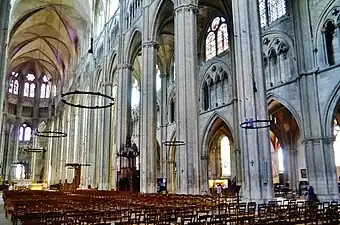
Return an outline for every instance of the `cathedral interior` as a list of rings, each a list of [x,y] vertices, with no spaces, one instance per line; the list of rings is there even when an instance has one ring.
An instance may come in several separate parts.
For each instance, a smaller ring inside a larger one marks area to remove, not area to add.
[[[226,193],[234,186],[242,200],[260,202],[277,198],[294,199],[303,197],[307,186],[312,186],[319,199],[327,201],[339,200],[340,174],[340,0],[330,0],[106,0],[0,0],[0,74],[1,82],[0,127],[0,180],[3,185],[11,185],[13,189],[76,190],[94,189],[98,190],[136,192],[147,194],[160,193],[209,196],[219,194],[219,186]]]

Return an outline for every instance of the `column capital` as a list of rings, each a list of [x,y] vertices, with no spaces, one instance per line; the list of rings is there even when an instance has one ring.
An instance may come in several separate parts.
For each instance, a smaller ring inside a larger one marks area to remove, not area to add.
[[[126,63],[124,64],[120,64],[117,66],[117,70],[124,69],[134,70],[133,69],[133,65]]]
[[[146,41],[142,43],[142,48],[152,47],[156,49],[160,48],[159,47],[158,43],[154,41],[150,40],[151,41]]]
[[[193,11],[195,15],[196,14],[198,14],[199,13],[198,6],[192,3],[188,4],[184,4],[176,6],[174,10],[177,15],[177,13],[186,12]]]

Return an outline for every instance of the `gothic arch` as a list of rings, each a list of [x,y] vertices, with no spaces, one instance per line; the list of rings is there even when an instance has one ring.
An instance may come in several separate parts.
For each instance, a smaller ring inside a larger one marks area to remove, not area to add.
[[[292,105],[287,101],[283,98],[273,93],[269,93],[268,95],[267,93],[267,100],[268,104],[273,100],[279,102],[290,111],[296,120],[299,129],[302,133],[302,123],[301,119],[299,115]]]
[[[323,10],[319,15],[320,15],[318,19],[317,18],[316,28],[314,32],[314,37],[318,37],[320,35],[318,35],[322,28],[324,24],[324,22],[328,16],[330,11],[334,8],[334,3],[337,1],[335,0],[330,0],[328,4],[327,4]],[[314,43],[316,43],[316,45],[315,47],[319,46],[317,44],[318,40]]]
[[[336,109],[336,107],[340,105],[340,83],[339,83],[332,93],[332,94],[329,100],[326,105],[324,113],[325,116],[323,124],[324,124],[323,129],[325,136],[329,137],[333,136],[332,129],[330,129],[330,126],[331,128],[334,117],[334,113]]]
[[[211,63],[209,67],[205,71],[205,73],[200,81],[199,95],[200,97],[200,109],[203,111],[208,111],[217,107],[231,103],[233,99],[233,79],[228,70],[226,64],[220,63]]]
[[[335,0],[333,0],[329,2],[320,15],[320,16],[317,21],[317,25],[316,26],[314,35],[315,35],[314,49],[318,50],[317,51],[316,54],[317,64],[321,66],[321,67],[325,67],[329,65],[333,65],[329,60],[328,52],[327,47],[327,42],[325,37],[326,35],[326,27],[329,22],[333,23],[334,25],[335,30],[340,28],[336,26],[336,25],[339,19],[339,13],[334,13],[335,11],[340,9],[340,7],[335,5]],[[337,59],[333,53],[333,60],[332,58],[334,64],[339,61],[339,60],[338,56]],[[334,38],[339,38],[336,34]],[[338,49],[334,49],[332,50],[338,51]]]
[[[226,119],[217,112],[214,112],[214,113],[210,118],[206,124],[204,129],[203,130],[203,135],[201,139],[201,147],[202,145],[201,154],[203,155],[208,154],[207,150],[211,139],[209,136],[211,134],[211,130],[216,122],[220,121],[223,124],[227,127],[228,135],[225,135],[231,140],[229,141],[234,142],[234,138],[233,131],[227,119]]]
[[[161,25],[160,21],[162,21],[160,18],[162,14],[162,10],[166,3],[167,4],[169,1],[173,6],[173,2],[172,1],[164,0],[160,0],[155,8],[154,15],[155,15],[151,24],[151,40],[156,40],[159,35],[161,29]],[[173,20],[173,17],[169,18],[167,19],[169,20]]]
[[[141,29],[135,26],[132,30],[130,37],[125,40],[128,40],[126,47],[127,46],[124,52],[126,53],[125,58],[125,62],[132,64],[133,64],[133,61],[140,48],[142,41],[142,34]]]
[[[112,83],[115,78],[116,72],[118,64],[117,58],[118,56],[118,54],[114,51],[111,55],[108,68],[108,79],[106,79]]]

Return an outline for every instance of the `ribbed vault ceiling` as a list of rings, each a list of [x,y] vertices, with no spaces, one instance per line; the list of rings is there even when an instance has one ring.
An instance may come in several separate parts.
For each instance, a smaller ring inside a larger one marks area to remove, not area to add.
[[[84,37],[85,32],[87,32],[87,24],[91,23],[86,19],[91,17],[86,17],[85,9],[86,5],[80,5],[77,0],[69,0],[68,2],[61,0],[40,1],[36,0],[31,1],[23,0],[15,5],[15,8],[12,13],[12,25],[10,34],[9,53],[9,72],[14,71],[28,72],[33,71],[38,75],[43,74],[49,74],[56,81],[62,80],[64,75],[67,75],[76,59],[78,55],[79,42],[82,41],[79,37]],[[85,3],[88,1],[82,1]]]

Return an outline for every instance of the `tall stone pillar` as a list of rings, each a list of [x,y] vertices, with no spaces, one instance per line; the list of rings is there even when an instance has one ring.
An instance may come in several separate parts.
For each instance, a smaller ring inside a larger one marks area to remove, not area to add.
[[[167,111],[167,94],[168,78],[167,74],[160,74],[161,84],[161,96],[160,101],[161,99],[160,106],[160,114],[161,118],[160,119],[161,123],[160,127],[161,139],[160,148],[161,168],[161,172],[160,177],[163,178],[167,178],[169,182],[169,167],[168,167],[170,159],[170,152],[168,147],[163,145],[162,143],[163,141],[167,141],[167,126],[168,122]]]
[[[177,192],[187,194],[196,194],[200,192],[199,187],[199,173],[200,169],[199,156],[198,125],[198,111],[197,80],[198,75],[197,62],[197,26],[198,0],[176,0],[175,3],[175,47],[176,79],[176,141],[185,141],[185,145],[176,147],[177,185]]]
[[[239,116],[239,124],[245,121],[245,119],[263,120],[268,119],[266,93],[262,60],[261,33],[259,14],[258,1],[250,0],[232,0],[235,44],[235,61],[238,96]],[[243,173],[242,194],[244,199],[248,201],[258,201],[272,199],[273,195],[271,155],[269,141],[269,132],[268,128],[249,130],[239,128],[240,134],[240,149],[243,162]]]
[[[113,150],[113,143],[112,134],[114,126],[112,119],[112,115],[113,113],[114,107],[111,107],[103,109],[103,117],[104,115],[103,122],[104,120],[103,127],[103,148],[102,150],[103,152],[101,156],[104,157],[100,160],[101,162],[101,168],[103,172],[102,175],[102,189],[107,190],[109,190],[111,185],[111,178],[109,177],[110,171],[110,163],[111,159],[110,154]],[[106,95],[111,96],[113,95],[113,83],[109,81],[111,76],[106,76],[104,86],[103,88]],[[112,101],[108,99],[105,99],[103,103],[103,104],[108,105]]]
[[[157,42],[147,40],[142,43],[142,68],[141,91],[141,114],[140,119],[141,123],[140,150],[140,157],[141,161],[140,166],[141,192],[148,193],[152,193],[156,192],[156,165],[157,155],[156,151],[157,147],[156,136],[156,123],[157,119],[156,108],[156,54]]]
[[[300,177],[300,171],[298,171],[297,162],[297,150],[289,149],[291,150],[287,150],[287,167],[285,167],[285,170],[289,170],[286,172],[288,172],[289,188],[293,188],[291,189],[296,190],[298,189],[299,175]]]
[[[323,120],[321,116],[321,112],[319,99],[317,74],[319,69],[315,63],[316,51],[313,52],[314,46],[313,39],[313,34],[311,31],[312,21],[310,17],[310,9],[308,0],[292,1],[293,7],[294,29],[296,32],[297,60],[299,66],[298,71],[300,77],[299,82],[301,107],[302,111],[302,135],[306,158],[307,168],[307,175],[309,184],[313,186],[316,193],[320,200],[333,200],[339,198],[338,188],[334,155],[333,149],[329,143],[332,138],[325,136],[323,129]],[[303,23],[300,21],[306,21]]]
[[[10,8],[11,8],[10,4],[11,0],[3,0],[1,1],[0,2],[0,91],[1,89],[0,96],[0,128],[4,127],[3,126],[3,118],[2,120],[3,114],[3,105],[5,93],[5,85],[7,65],[7,54],[8,56],[7,50],[8,42],[7,44],[8,38],[8,28],[10,12]]]
[[[132,71],[133,67],[129,64],[119,64],[117,70],[118,68],[118,83],[117,88],[118,86],[117,92],[118,90],[116,102],[117,106],[116,117],[117,124],[116,125],[116,146],[118,151],[125,143],[126,137],[129,136],[131,137],[131,128],[132,130],[131,123],[131,87]]]

